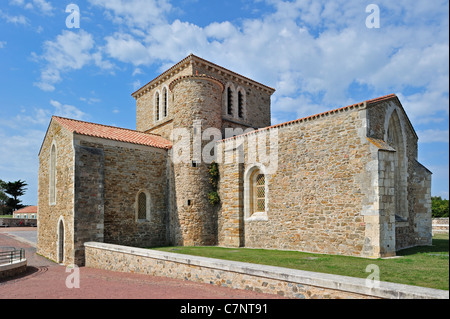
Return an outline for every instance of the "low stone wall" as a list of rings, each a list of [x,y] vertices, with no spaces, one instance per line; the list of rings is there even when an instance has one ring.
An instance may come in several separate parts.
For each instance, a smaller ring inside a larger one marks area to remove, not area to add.
[[[25,260],[14,262],[10,264],[8,264],[0,265],[0,280],[1,280],[5,278],[15,276],[25,271],[27,267],[27,261],[25,258]]]
[[[14,218],[0,218],[0,227],[36,227],[37,225],[37,219],[32,219]]]
[[[435,234],[449,233],[449,219],[448,217],[446,218],[433,218],[432,223],[432,233]]]
[[[85,246],[86,267],[116,271],[137,273],[181,279],[239,289],[245,289],[263,293],[276,294],[289,298],[310,299],[332,298],[359,299],[449,299],[449,291],[382,282],[376,287],[367,287],[365,279],[296,270],[279,267],[261,265],[179,254],[139,248],[92,242],[87,242]]]

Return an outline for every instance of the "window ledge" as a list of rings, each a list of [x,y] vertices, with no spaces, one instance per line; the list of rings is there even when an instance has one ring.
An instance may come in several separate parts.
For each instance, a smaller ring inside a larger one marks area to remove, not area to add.
[[[249,217],[245,218],[245,221],[268,221],[268,217],[266,212],[256,212]]]

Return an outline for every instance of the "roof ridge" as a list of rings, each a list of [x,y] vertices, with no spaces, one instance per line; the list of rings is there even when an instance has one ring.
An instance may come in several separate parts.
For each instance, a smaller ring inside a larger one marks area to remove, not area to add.
[[[90,124],[117,129],[125,130],[134,132],[139,133],[156,136],[158,137],[162,137],[162,136],[157,134],[134,130],[132,129],[115,126],[97,123],[91,122],[75,119],[53,115],[52,118],[58,118],[62,119],[67,120],[84,123]]]
[[[169,149],[172,147],[172,143],[167,139],[159,135],[130,129],[107,125],[78,120],[57,116],[52,116],[52,119],[57,123],[72,133],[75,134],[94,137],[133,144],[140,145],[144,145],[164,149]]]
[[[399,98],[395,95],[397,94],[392,93],[387,95],[375,98],[368,100],[365,101],[368,105],[377,103],[383,101],[388,100],[392,98]]]
[[[174,65],[140,88],[130,95],[136,98],[138,94],[146,89],[150,84],[159,80],[175,70],[189,61],[198,60],[196,61],[209,64],[215,68],[220,69],[227,72],[232,74],[232,75],[240,77],[247,81],[252,82],[270,91],[275,92],[275,89],[238,73],[226,68],[205,59],[191,53],[186,57]]]
[[[257,130],[231,137],[220,140],[219,142],[224,142],[230,140],[248,135],[254,134],[259,132],[289,125],[303,122],[308,120],[312,120],[337,113],[338,112],[344,111],[355,108],[358,108],[373,104],[393,98],[399,98],[394,94],[391,94],[372,99],[357,103],[334,109],[320,113],[301,118],[281,123],[262,128]]]
[[[243,75],[233,71],[229,69],[212,62],[205,59],[197,56],[193,54],[190,55],[202,61],[210,64],[214,66],[215,67],[220,68],[227,71],[227,72],[232,73],[241,77],[247,80],[258,84],[273,91],[275,91],[275,89],[266,85],[263,84],[255,80],[249,78]]]
[[[133,96],[135,95],[146,87],[153,82],[157,80],[162,77],[170,71],[183,64],[193,57],[194,56],[192,53],[186,57],[159,75],[155,78],[150,81],[146,84],[141,87],[131,94],[131,96],[135,97]]]

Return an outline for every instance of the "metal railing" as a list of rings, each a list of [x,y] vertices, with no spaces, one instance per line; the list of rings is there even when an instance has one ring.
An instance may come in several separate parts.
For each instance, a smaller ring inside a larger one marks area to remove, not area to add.
[[[18,248],[10,247],[0,247],[0,265],[9,264],[20,261],[25,260],[25,250],[22,248],[16,249]]]

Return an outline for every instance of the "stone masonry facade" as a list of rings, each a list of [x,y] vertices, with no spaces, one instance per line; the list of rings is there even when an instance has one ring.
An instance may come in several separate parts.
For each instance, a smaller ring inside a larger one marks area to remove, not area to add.
[[[417,161],[417,136],[398,98],[390,95],[289,122],[271,126],[270,99],[275,90],[196,56],[190,55],[132,94],[137,104],[136,131],[61,118],[53,117],[40,151],[38,234],[38,253],[62,263],[84,264],[84,243],[89,241],[141,247],[172,245],[210,245],[297,250],[320,253],[370,257],[394,256],[397,250],[413,246],[431,244],[431,173]],[[212,161],[219,165],[218,194],[221,202],[212,206],[208,196],[213,190],[208,170]],[[51,157],[56,151],[56,160]]]

